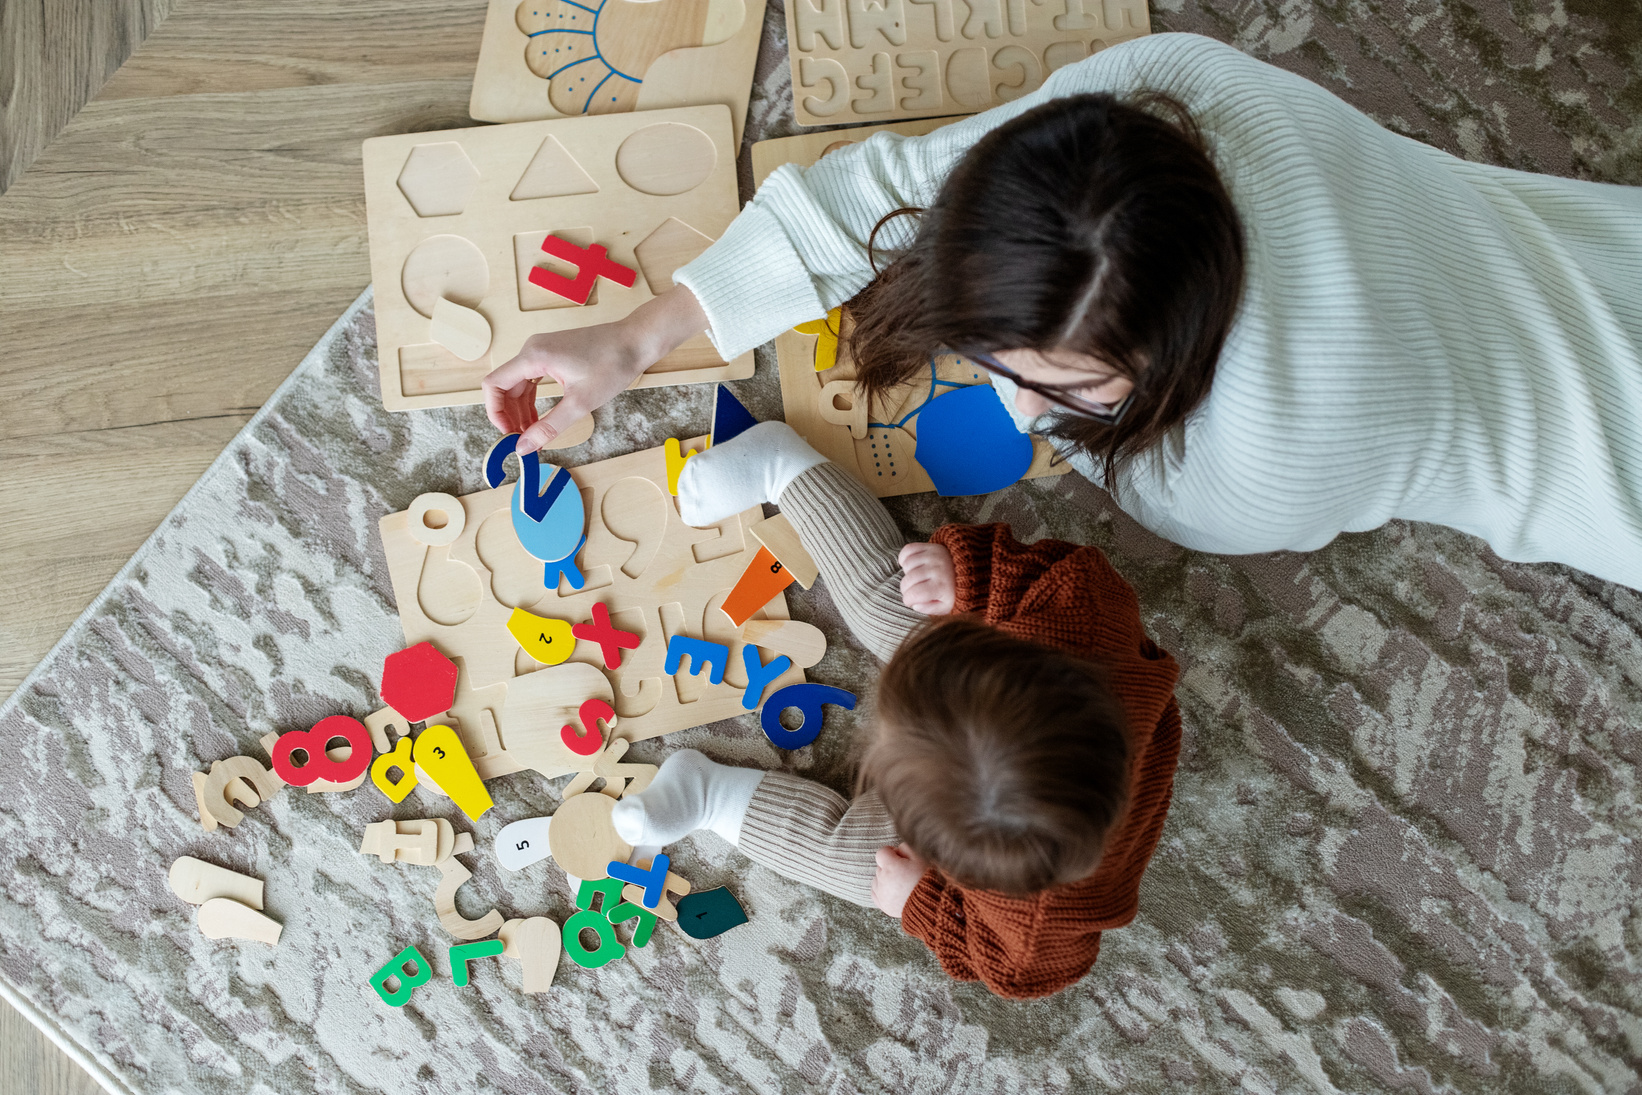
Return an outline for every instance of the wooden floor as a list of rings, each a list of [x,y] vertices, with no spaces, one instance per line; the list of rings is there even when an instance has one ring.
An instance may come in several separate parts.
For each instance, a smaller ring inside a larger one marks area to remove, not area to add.
[[[0,509],[8,517],[0,529],[0,700],[12,691],[369,280],[359,143],[370,136],[467,124],[466,105],[483,23],[484,0],[171,0],[169,14],[92,100],[52,138],[50,113],[9,112],[1,129],[40,127],[7,144],[0,168],[31,140],[45,146],[0,199]],[[97,1086],[17,1014],[0,1004],[0,1092],[81,1093]],[[0,36],[10,41],[26,6],[49,14],[34,24],[48,34],[72,33],[85,0],[0,2]],[[168,6],[158,0],[122,0],[122,7],[150,19]]]

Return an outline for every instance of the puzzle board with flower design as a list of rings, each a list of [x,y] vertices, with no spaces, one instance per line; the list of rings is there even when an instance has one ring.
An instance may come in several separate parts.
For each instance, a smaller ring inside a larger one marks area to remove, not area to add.
[[[820,125],[971,113],[1022,97],[1039,87],[1049,73],[1116,43],[1150,33],[1147,0],[910,0],[787,0],[786,15],[795,115],[800,125]]]
[[[614,114],[381,137],[364,141],[364,170],[383,402],[391,410],[480,403],[483,375],[516,354],[530,335],[617,320],[672,285],[672,272],[695,257],[725,230],[738,211],[734,140],[727,106],[709,105],[640,113]],[[751,352],[726,364],[703,335],[695,336],[656,363],[633,386],[650,387],[751,377],[754,366]],[[542,252],[549,235],[582,249],[596,244],[635,275],[628,286],[601,276],[583,305],[540,285],[541,273],[574,278],[579,267]],[[436,337],[436,307],[476,322],[477,336],[460,340]],[[558,384],[543,382],[540,395],[560,395]]]
[[[785,420],[818,451],[853,474],[879,497],[934,491],[937,485],[916,459],[919,411],[933,399],[965,387],[991,383],[987,373],[956,355],[942,355],[931,360],[928,375],[898,387],[870,408],[854,394],[855,369],[847,357],[829,357],[837,342],[826,334],[787,330],[775,338]],[[751,150],[755,185],[759,185],[778,167],[789,162],[806,165],[882,130],[915,137],[932,131],[952,119],[923,119],[893,124],[795,136],[756,143]],[[1062,474],[1068,469],[1064,463],[1052,464],[1054,452],[1047,443],[1034,437],[1031,464],[1022,479]],[[838,312],[828,318],[836,330]]]
[[[618,714],[615,736],[634,741],[747,713],[741,696],[748,683],[742,650],[753,635],[766,663],[779,652],[795,662],[762,692],[805,681],[803,669],[817,662],[826,640],[814,626],[789,620],[784,594],[779,593],[738,629],[719,608],[761,547],[747,529],[763,519],[758,506],[704,530],[686,526],[669,491],[663,447],[567,469],[584,498],[587,540],[576,556],[586,584],[577,592],[563,578],[555,591],[542,587],[543,565],[521,546],[510,515],[513,483],[454,499],[460,512],[420,506],[381,518],[380,533],[407,645],[428,641],[460,665],[456,702],[449,715],[483,779],[529,768],[551,775],[583,770],[587,761],[565,750],[558,733],[587,698],[600,697]],[[622,650],[619,668],[608,671],[600,646],[583,639],[563,664],[541,666],[515,639],[507,624],[515,608],[578,625],[592,620],[594,603],[606,605],[612,626],[641,637],[637,649]],[[664,672],[667,643],[680,634],[726,645],[730,651],[722,684],[711,684],[707,676]]]
[[[747,110],[767,0],[490,0],[468,112],[476,121],[511,122],[567,116],[653,110],[721,102],[730,109],[738,148]]]

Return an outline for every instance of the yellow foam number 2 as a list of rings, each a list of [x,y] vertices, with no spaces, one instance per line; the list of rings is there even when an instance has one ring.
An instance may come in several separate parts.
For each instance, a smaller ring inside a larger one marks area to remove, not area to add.
[[[567,660],[575,648],[576,639],[572,632],[572,626],[568,621],[538,616],[522,609],[515,608],[507,623],[508,629],[518,643],[534,660],[548,666],[558,665]]]

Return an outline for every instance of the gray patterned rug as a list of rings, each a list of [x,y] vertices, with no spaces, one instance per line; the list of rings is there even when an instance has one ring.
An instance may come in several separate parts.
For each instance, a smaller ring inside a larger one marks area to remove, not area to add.
[[[401,641],[375,521],[425,490],[472,491],[491,432],[476,409],[389,416],[378,407],[372,316],[363,297],[281,388],[0,714],[0,990],[115,1092],[1070,1092],[1136,1090],[1575,1092],[1642,1090],[1642,939],[1637,762],[1642,747],[1642,599],[1563,568],[1505,565],[1471,539],[1439,528],[1396,524],[1307,556],[1207,557],[1158,542],[1073,476],[961,503],[919,495],[893,505],[912,534],[952,519],[1010,521],[1022,538],[1056,535],[1101,545],[1139,589],[1150,628],[1182,662],[1186,741],[1173,812],[1133,926],[1107,935],[1099,967],[1078,987],[1048,1001],[1010,1004],[944,978],[926,952],[884,920],[753,868],[713,837],[680,846],[683,874],[738,891],[752,923],[704,944],[671,932],[598,972],[563,964],[551,994],[522,996],[512,963],[479,963],[467,989],[451,986],[431,901],[437,872],[364,860],[355,850],[366,822],[431,812],[414,796],[396,809],[369,790],[339,796],[283,793],[232,830],[201,834],[188,774],[329,713],[373,711],[377,667]],[[1393,4],[1172,0],[1153,7],[1157,28],[1208,32],[1321,82],[1394,128],[1467,156],[1534,170],[1642,184],[1642,10],[1628,0],[1405,0]],[[189,853],[265,877],[269,912],[286,926],[278,949],[207,941],[166,886],[166,866]],[[687,744],[732,761],[793,768],[847,787],[853,724],[834,715],[818,745],[784,759],[747,718],[641,745],[648,761]],[[651,445],[707,422],[707,393],[702,389],[630,393],[603,410],[576,463]],[[510,876],[481,850],[460,899],[466,914],[566,915],[563,879],[549,862]],[[748,139],[792,129],[779,10],[771,11]],[[399,1011],[380,1006],[365,981],[390,954],[414,942],[441,972]],[[791,603],[835,637],[815,679],[858,687],[871,664],[845,640],[823,585]],[[482,850],[502,822],[552,809],[557,788],[528,775],[493,782],[499,808],[473,829]],[[773,363],[737,390],[761,418],[779,414]]]

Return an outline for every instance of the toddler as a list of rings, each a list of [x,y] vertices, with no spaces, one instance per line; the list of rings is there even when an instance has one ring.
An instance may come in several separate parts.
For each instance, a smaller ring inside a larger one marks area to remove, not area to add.
[[[767,422],[692,458],[680,476],[679,505],[686,523],[705,526],[762,502],[778,502],[819,566],[836,604],[857,638],[886,663],[877,689],[875,738],[861,761],[864,792],[850,802],[824,786],[788,774],[720,765],[689,749],[670,756],[647,791],[616,804],[615,827],[633,845],[665,845],[696,829],[711,829],[761,865],[857,904],[875,905],[928,945],[948,973],[1014,999],[1049,995],[1080,980],[1097,958],[1101,932],[1127,924],[1137,912],[1138,883],[1159,838],[1171,795],[1181,724],[1173,693],[1178,666],[1144,634],[1134,593],[1098,550],[1057,541],[1020,545],[1004,525],[947,525],[927,544],[906,544],[880,502],[844,470],[825,460],[784,423]]]

